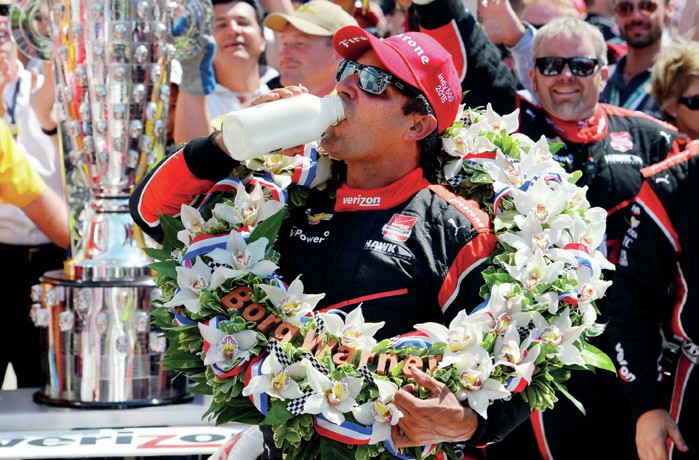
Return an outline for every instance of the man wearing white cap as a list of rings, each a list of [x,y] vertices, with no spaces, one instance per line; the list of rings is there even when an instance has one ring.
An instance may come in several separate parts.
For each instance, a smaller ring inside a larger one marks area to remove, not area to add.
[[[333,91],[335,83],[335,74],[341,59],[332,46],[332,36],[341,28],[348,25],[357,25],[356,20],[338,5],[326,0],[315,0],[304,4],[291,14],[272,13],[264,21],[264,25],[280,34],[278,41],[282,44],[278,56],[278,65],[279,77],[271,80],[268,84],[271,88],[293,85],[304,85],[313,95],[324,96]]]

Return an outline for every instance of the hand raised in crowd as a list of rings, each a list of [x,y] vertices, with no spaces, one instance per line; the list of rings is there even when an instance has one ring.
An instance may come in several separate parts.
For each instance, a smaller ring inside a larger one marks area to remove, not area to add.
[[[485,32],[493,43],[498,44],[503,44],[510,47],[515,45],[521,38],[525,31],[525,27],[513,9],[509,0],[480,0],[478,3],[478,11],[479,19]]]
[[[686,453],[689,449],[686,444],[677,424],[666,410],[662,409],[653,409],[642,414],[638,419],[636,433],[636,441],[638,453],[641,460],[667,460],[668,456],[666,444],[667,439],[670,438],[675,444],[678,450]]]
[[[416,383],[430,391],[430,397],[422,399],[415,396],[416,388],[414,384],[408,384],[395,393],[393,402],[404,415],[392,429],[393,441],[397,447],[406,447],[419,446],[444,442],[456,442],[471,439],[478,425],[478,417],[471,408],[464,407],[450,390],[447,385],[429,376],[425,373],[413,367],[411,371]]]
[[[52,62],[47,61],[43,63],[43,82],[39,84],[39,72],[37,68],[32,69],[31,81],[30,104],[42,128],[48,131],[52,130],[57,124],[53,110],[55,99],[55,90],[54,67]]]

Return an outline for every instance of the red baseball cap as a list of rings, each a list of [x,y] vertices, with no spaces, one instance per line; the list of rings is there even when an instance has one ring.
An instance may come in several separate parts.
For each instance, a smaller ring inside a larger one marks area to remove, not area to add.
[[[438,122],[438,134],[442,133],[455,122],[461,100],[461,84],[450,53],[443,48],[436,40],[426,34],[418,32],[407,32],[381,40],[358,26],[346,26],[336,32],[333,38],[333,48],[343,59],[356,60],[370,47],[374,50],[378,58],[386,68],[388,72],[421,91],[425,96],[433,109]]]

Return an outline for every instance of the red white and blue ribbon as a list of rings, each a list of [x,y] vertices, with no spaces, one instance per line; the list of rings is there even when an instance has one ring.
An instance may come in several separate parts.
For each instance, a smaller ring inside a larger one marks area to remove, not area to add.
[[[250,185],[259,185],[263,189],[267,190],[270,194],[270,198],[283,204],[287,203],[288,192],[280,187],[273,181],[272,177],[269,173],[265,173],[264,175],[252,177],[249,182]]]
[[[567,250],[573,254],[576,259],[578,263],[578,268],[583,267],[583,266],[589,269],[591,276],[594,276],[594,271],[593,266],[592,259],[586,246],[582,244],[571,243],[564,246],[563,249]]]
[[[229,176],[213,185],[209,190],[207,194],[197,208],[200,210],[208,203],[214,194],[219,193],[225,192],[236,189],[237,184],[242,184],[242,181],[236,177]]]
[[[336,441],[352,445],[365,444],[369,444],[372,433],[372,427],[368,427],[363,425],[345,420],[341,425],[337,425],[330,421],[321,414],[314,415],[314,420],[316,431],[320,435]]]
[[[229,233],[215,234],[197,234],[192,240],[192,242],[187,251],[183,256],[181,263],[181,265],[186,267],[191,268],[196,257],[208,254],[215,249],[225,249],[229,239]],[[241,236],[245,238],[245,234]]]
[[[512,393],[517,393],[523,391],[529,383],[527,380],[520,376],[518,377],[511,377],[507,380],[505,384],[505,388]]]
[[[303,162],[296,166],[293,171],[292,178],[292,183],[299,185],[306,188],[309,188],[316,175],[319,152],[314,148],[304,150],[305,158]]]
[[[269,356],[268,353],[264,352],[254,358],[250,361],[245,373],[245,377],[244,382],[246,387],[252,378],[258,376],[262,375],[261,369],[264,362]],[[259,393],[257,394],[251,394],[249,397],[254,406],[264,415],[267,415],[269,408],[269,396],[265,393]]]

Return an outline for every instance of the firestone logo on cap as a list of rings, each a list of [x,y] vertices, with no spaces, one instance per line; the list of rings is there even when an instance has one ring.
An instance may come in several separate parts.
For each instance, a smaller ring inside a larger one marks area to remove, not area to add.
[[[398,37],[399,37],[410,46],[415,53],[419,58],[421,63],[425,65],[429,63],[430,59],[425,53],[421,46],[416,42],[409,36],[404,34],[399,34]]]
[[[340,44],[346,48],[350,48],[350,45],[353,44],[368,40],[368,38],[364,36],[357,36],[345,39],[344,39],[339,42],[339,46]]]

